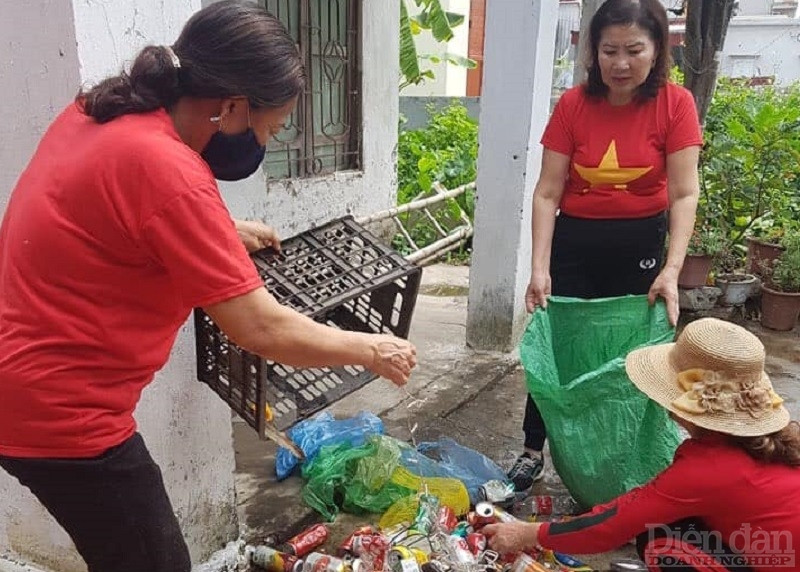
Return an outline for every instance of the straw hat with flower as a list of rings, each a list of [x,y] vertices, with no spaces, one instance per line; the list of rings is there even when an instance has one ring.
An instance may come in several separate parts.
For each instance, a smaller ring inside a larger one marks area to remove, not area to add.
[[[759,339],[743,328],[715,318],[705,318],[693,322],[686,326],[675,343],[642,348],[629,353],[626,362],[627,373],[635,385],[649,397],[676,415],[699,427],[736,436],[762,436],[781,430],[790,422],[790,416],[781,399],[774,391],[769,378],[764,371],[765,351]]]

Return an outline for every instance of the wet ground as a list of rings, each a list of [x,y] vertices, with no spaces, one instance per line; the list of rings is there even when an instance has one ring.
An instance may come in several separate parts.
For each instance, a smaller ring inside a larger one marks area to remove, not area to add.
[[[384,421],[387,434],[405,440],[412,439],[410,429],[416,427],[413,436],[418,441],[434,440],[446,436],[487,455],[503,467],[508,467],[521,447],[525,392],[522,372],[514,355],[471,352],[464,345],[467,302],[468,267],[435,266],[426,268],[411,335],[419,350],[419,366],[405,392],[382,380],[376,381],[333,406],[330,410],[338,417],[368,410],[380,415]],[[274,534],[284,538],[319,520],[319,516],[300,500],[301,479],[295,476],[277,484],[274,474],[274,445],[258,440],[254,432],[242,422],[234,422],[234,430],[237,459],[237,493],[244,540],[258,544]],[[783,395],[794,419],[800,418],[800,329],[785,334],[762,330],[757,322],[749,321],[744,324],[762,338],[768,353],[767,368],[779,393]],[[377,521],[379,515],[355,516],[343,514],[332,524],[329,546],[333,548],[357,526]],[[582,556],[582,560],[599,570],[606,569],[610,558],[633,556],[633,547],[629,545],[611,554]],[[545,476],[533,492],[550,492],[563,490],[558,477],[548,462]],[[735,311],[721,310],[715,314],[741,321]],[[684,321],[698,316],[684,315]]]

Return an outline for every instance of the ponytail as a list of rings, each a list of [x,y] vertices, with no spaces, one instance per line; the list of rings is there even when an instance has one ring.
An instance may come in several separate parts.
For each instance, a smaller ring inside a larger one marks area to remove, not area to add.
[[[119,75],[104,80],[87,91],[80,91],[75,100],[82,108],[85,114],[93,118],[99,123],[105,123],[121,115],[152,111],[163,107],[168,109],[180,98],[179,62],[170,48],[162,46],[148,46],[141,51],[135,60],[129,73],[123,72]]]
[[[754,459],[764,462],[782,464],[795,467],[800,466],[800,424],[793,420],[789,425],[780,431],[768,435],[757,437],[735,437],[734,442],[745,450]]]

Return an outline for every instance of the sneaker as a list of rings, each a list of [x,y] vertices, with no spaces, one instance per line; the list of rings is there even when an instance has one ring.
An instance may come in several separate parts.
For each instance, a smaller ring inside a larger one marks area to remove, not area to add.
[[[513,482],[516,492],[521,492],[529,490],[535,482],[543,477],[544,462],[542,457],[532,456],[526,452],[519,456],[507,474],[508,478]]]

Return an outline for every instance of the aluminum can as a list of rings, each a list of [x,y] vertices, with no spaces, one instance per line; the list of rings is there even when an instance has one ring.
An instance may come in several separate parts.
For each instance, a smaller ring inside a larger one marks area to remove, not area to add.
[[[302,557],[310,553],[316,548],[322,545],[327,541],[329,534],[327,526],[321,523],[313,526],[293,537],[286,542],[290,552],[297,557]]]

